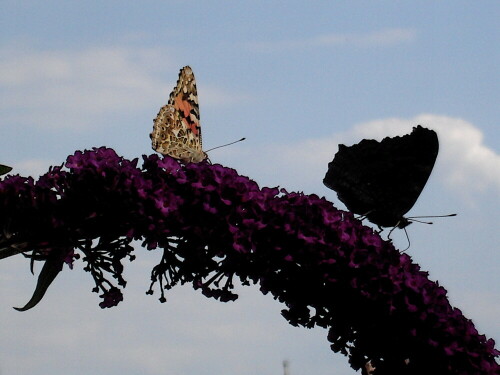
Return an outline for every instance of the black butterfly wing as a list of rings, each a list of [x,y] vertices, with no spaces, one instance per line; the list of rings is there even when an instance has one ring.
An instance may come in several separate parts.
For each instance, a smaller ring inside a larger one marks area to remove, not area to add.
[[[337,192],[339,198],[351,212],[365,216],[372,222],[383,227],[392,227],[398,225],[403,218],[404,214],[410,210],[415,203],[423,189],[432,171],[439,149],[437,134],[432,130],[418,126],[408,135],[384,139],[380,142],[373,140],[363,140],[359,143],[352,146],[339,145],[339,150],[330,164],[324,179],[324,184]]]

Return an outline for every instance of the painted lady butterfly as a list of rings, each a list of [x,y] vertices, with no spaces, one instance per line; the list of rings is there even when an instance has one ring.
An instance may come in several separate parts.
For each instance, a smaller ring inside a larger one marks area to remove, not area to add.
[[[413,129],[411,134],[395,137],[386,137],[380,142],[366,139],[357,144],[350,146],[340,145],[338,150],[332,162],[328,166],[328,170],[323,181],[327,187],[337,192],[339,198],[351,212],[364,216],[373,223],[381,227],[394,227],[403,228],[410,224],[409,219],[402,216],[412,208],[422,191],[433,169],[439,150],[439,144],[436,132],[419,125]]]
[[[171,93],[169,99],[168,104],[161,108],[154,122],[153,132],[150,135],[152,142],[152,148],[159,153],[179,159],[185,163],[192,162],[198,163],[206,159],[207,155],[202,149],[202,143],[201,130],[199,116],[199,109],[195,77],[193,71],[188,65],[180,70],[177,84]]]

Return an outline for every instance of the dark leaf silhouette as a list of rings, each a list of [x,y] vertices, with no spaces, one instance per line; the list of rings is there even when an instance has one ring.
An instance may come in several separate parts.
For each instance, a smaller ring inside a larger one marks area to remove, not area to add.
[[[62,269],[64,261],[59,251],[53,251],[45,262],[39,275],[36,287],[32,297],[29,301],[24,307],[20,308],[15,307],[13,308],[19,311],[25,311],[30,309],[37,305],[40,302],[48,288]]]
[[[7,173],[11,171],[12,169],[13,168],[5,165],[0,164],[0,175],[6,174]]]

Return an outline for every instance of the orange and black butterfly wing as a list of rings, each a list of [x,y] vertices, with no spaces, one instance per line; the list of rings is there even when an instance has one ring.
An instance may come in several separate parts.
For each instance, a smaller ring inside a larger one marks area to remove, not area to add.
[[[188,65],[181,69],[177,83],[171,94],[167,105],[163,106],[160,110],[154,122],[153,132],[150,134],[153,149],[161,154],[168,155],[186,162],[199,162],[207,158],[202,149],[202,142],[199,109],[196,83],[193,71]]]

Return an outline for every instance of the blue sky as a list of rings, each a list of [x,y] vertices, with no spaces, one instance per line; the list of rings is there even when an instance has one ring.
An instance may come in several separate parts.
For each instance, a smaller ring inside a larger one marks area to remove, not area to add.
[[[322,179],[339,143],[351,144],[363,139],[408,133],[417,123],[436,130],[440,140],[440,152],[433,174],[410,215],[458,213],[457,218],[436,219],[434,226],[414,224],[408,228],[412,246],[407,253],[447,289],[451,302],[473,320],[481,333],[500,341],[500,278],[498,274],[498,231],[500,220],[500,82],[498,70],[500,63],[500,4],[496,1],[376,1],[233,1],[124,1],[2,1],[0,16],[0,163],[12,165],[18,174],[38,176],[77,150],[106,145],[129,159],[152,153],[149,137],[154,117],[167,100],[181,66],[190,65],[196,74],[205,150],[246,136],[245,142],[209,153],[212,161],[234,168],[261,184],[325,196],[343,209],[333,192],[323,186]],[[172,290],[165,305],[144,294],[149,285],[149,272],[159,255],[138,248],[137,259],[126,270],[125,300],[117,308],[101,311],[89,276],[78,263],[75,270],[62,272],[37,308],[23,313],[11,309],[28,301],[36,281],[25,258],[3,260],[0,264],[0,374],[168,374],[269,375],[282,373],[281,361],[290,360],[290,375],[353,374],[344,357],[332,353],[322,329],[307,330],[289,326],[280,315],[280,304],[252,288],[239,288],[240,299],[228,305],[209,300],[187,287]],[[393,234],[395,245],[406,248],[405,235],[400,231]]]

